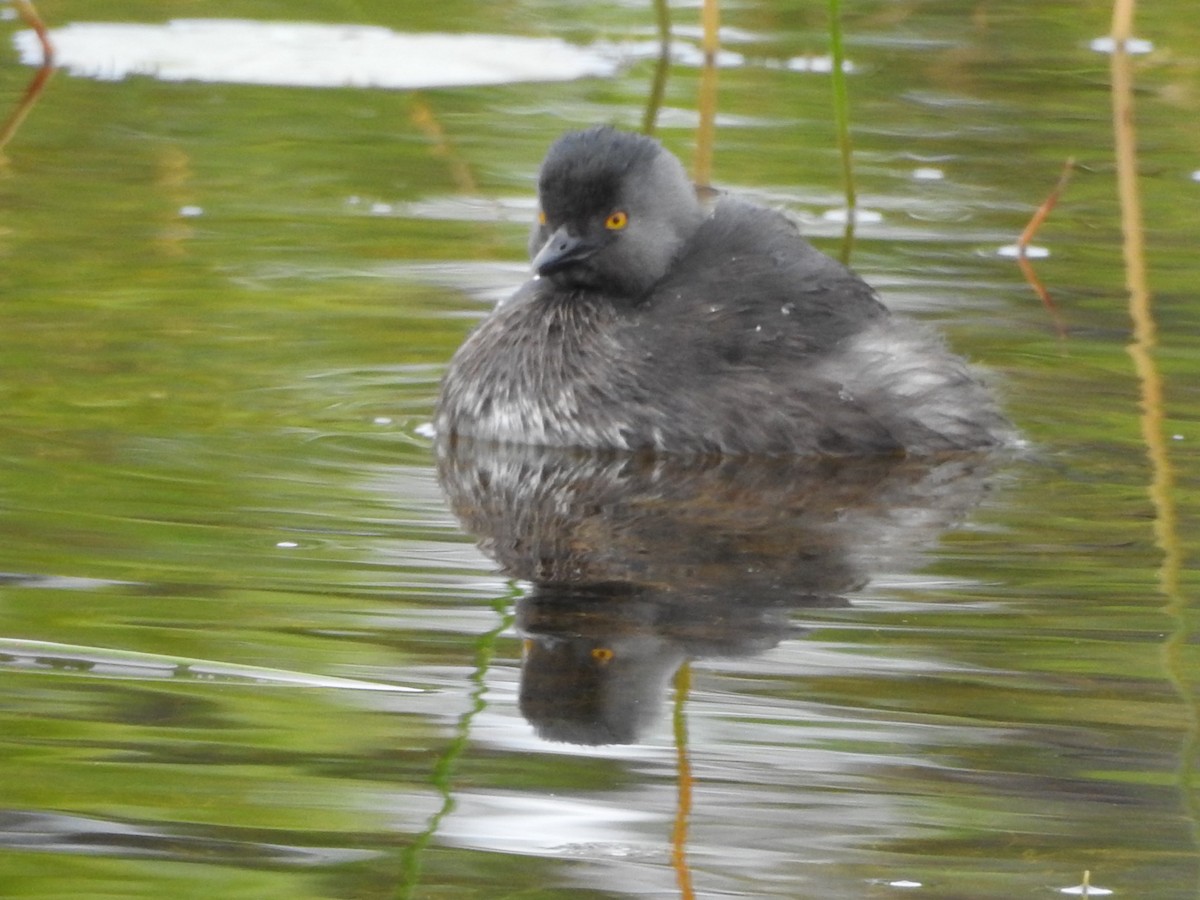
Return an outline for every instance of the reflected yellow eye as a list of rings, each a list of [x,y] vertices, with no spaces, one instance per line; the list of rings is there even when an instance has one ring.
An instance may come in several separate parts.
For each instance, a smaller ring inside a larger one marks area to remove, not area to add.
[[[605,221],[605,227],[610,230],[620,230],[626,227],[628,220],[628,216],[624,211],[618,210],[610,214]]]
[[[591,652],[592,659],[601,664],[606,664],[612,660],[615,654],[610,648],[604,647],[593,648]]]
[[[546,215],[544,210],[539,209],[537,215],[537,220],[538,224],[542,226],[546,225],[547,221]]]

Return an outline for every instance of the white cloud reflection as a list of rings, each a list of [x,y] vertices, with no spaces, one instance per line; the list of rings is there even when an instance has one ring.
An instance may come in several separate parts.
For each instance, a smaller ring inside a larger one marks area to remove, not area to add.
[[[75,76],[114,81],[141,74],[164,81],[194,81],[313,87],[364,87],[404,89],[569,80],[613,75],[621,61],[614,54],[575,46],[558,39],[479,34],[404,34],[380,27],[213,19],[179,19],[164,24],[74,23],[51,31],[56,65]],[[17,33],[13,40],[24,64],[40,65],[42,50],[32,30]]]

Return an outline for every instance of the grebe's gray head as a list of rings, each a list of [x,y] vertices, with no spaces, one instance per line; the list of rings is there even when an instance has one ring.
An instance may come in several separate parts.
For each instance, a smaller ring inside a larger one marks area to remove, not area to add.
[[[704,219],[705,213],[679,160],[652,139],[603,126],[566,134],[551,146],[539,174],[539,218],[529,241],[534,273],[566,288],[588,288],[616,297],[637,299],[666,274],[683,245]]]

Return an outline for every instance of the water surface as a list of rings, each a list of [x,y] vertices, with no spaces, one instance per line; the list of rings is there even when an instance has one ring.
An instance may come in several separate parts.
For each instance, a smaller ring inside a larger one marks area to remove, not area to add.
[[[1200,330],[1195,249],[1200,243],[1200,119],[1195,77],[1200,24],[1181,1],[1139,11],[1138,32],[1153,48],[1133,60],[1137,171],[1156,342],[1134,351],[1113,132],[1110,57],[1089,47],[1108,28],[1108,9],[1082,2],[971,7],[866,3],[846,16],[857,183],[865,210],[851,260],[894,308],[929,320],[990,373],[1030,446],[1021,454],[939,468],[644,470],[586,461],[473,458],[439,468],[425,429],[442,367],[473,322],[520,281],[535,165],[561,129],[603,121],[640,126],[655,65],[653,11],[635,4],[288,4],[290,23],[548,41],[607,66],[582,77],[428,89],[293,85],[58,72],[5,149],[0,174],[0,678],[0,892],[9,897],[1050,897],[1088,879],[1119,897],[1200,897],[1195,617]],[[821,7],[756,0],[725,9],[713,180],[792,213],[822,250],[838,253],[840,192]],[[697,9],[676,9],[676,39],[657,134],[690,165],[698,126]],[[1057,307],[1064,336],[1014,262],[1002,256],[1071,158],[1078,162],[1066,191],[1035,240],[1050,253],[1033,265]],[[63,2],[43,10],[53,27],[169,25],[158,4]],[[4,21],[0,101],[12,109],[36,70],[20,61],[12,18]],[[194,2],[187,19],[278,22],[278,4]],[[557,561],[593,575],[590,589],[534,588]],[[459,83],[447,56],[429,83]],[[473,497],[482,470],[504,491]],[[590,730],[570,717],[591,702]]]

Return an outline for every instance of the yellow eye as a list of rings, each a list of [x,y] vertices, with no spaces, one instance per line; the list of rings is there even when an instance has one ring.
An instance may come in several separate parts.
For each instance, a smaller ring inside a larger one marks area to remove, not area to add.
[[[538,224],[543,226],[547,224],[547,219],[544,210],[539,209],[537,215],[537,220]]]
[[[625,228],[628,222],[628,216],[624,211],[618,210],[610,214],[605,221],[605,228],[616,231]]]
[[[591,657],[598,663],[602,664],[606,664],[614,658],[615,654],[610,648],[604,647],[598,647],[591,650]]]

